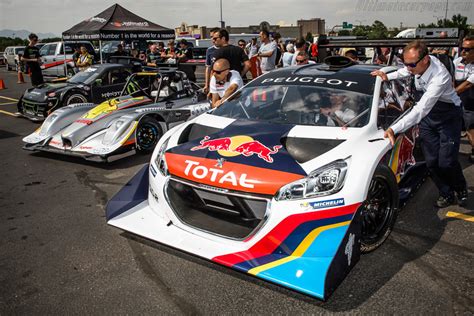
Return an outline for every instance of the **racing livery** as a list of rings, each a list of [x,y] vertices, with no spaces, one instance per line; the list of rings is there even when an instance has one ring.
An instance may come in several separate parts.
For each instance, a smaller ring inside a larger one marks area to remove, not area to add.
[[[34,121],[42,121],[52,112],[64,106],[76,103],[99,103],[120,95],[129,76],[135,71],[139,71],[141,67],[137,66],[120,64],[102,64],[91,66],[87,70],[78,73],[64,82],[50,83],[45,83],[39,86],[26,90],[18,102],[18,108],[20,113],[25,117]]]
[[[24,149],[36,151],[45,151],[77,156],[96,161],[107,161],[109,157],[124,154],[131,150],[135,150],[139,152],[151,152],[160,138],[168,129],[210,109],[210,105],[204,94],[189,82],[184,73],[175,70],[163,69],[158,72],[141,72],[134,74],[129,78],[121,96],[103,102],[98,105],[90,103],[81,103],[69,105],[51,113],[37,130],[22,140],[26,143]]]
[[[395,222],[399,206],[420,186],[426,175],[426,168],[414,145],[416,129],[400,136],[394,149],[383,136],[384,129],[409,111],[410,96],[403,82],[385,83],[369,74],[380,66],[348,64],[337,67],[332,64],[317,64],[285,68],[262,75],[238,91],[219,107],[167,132],[158,143],[151,160],[107,205],[106,216],[109,224],[144,237],[199,256],[234,269],[324,300],[336,289],[359,259],[361,253],[375,250],[387,239]],[[394,71],[393,66],[383,71]]]

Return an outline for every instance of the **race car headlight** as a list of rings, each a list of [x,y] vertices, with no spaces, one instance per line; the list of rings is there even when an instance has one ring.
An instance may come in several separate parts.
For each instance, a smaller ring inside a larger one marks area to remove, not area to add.
[[[111,124],[107,130],[107,131],[104,136],[102,143],[105,145],[111,145],[115,143],[120,140],[121,136],[125,133],[129,124],[126,124],[126,121],[122,119],[118,119]]]
[[[46,118],[41,127],[39,130],[39,135],[43,136],[47,134],[48,131],[51,126],[56,120],[58,118],[58,114],[57,114],[53,112],[53,113]]]
[[[279,190],[276,196],[276,200],[280,201],[287,200],[294,200],[329,195],[333,194],[341,190],[344,184],[346,172],[347,172],[347,163],[343,160],[337,160],[312,172],[305,178],[286,185]]]
[[[165,157],[165,152],[169,141],[169,137],[167,140],[163,142],[164,143],[160,146],[155,162],[156,166],[157,165],[160,172],[163,176],[167,176],[169,175]]]
[[[52,98],[56,96],[56,93],[54,92],[52,92],[48,94],[48,97]]]

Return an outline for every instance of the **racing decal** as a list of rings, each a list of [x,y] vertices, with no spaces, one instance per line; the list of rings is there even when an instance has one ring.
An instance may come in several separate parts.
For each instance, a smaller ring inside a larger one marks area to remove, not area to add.
[[[391,168],[395,175],[398,183],[402,177],[410,166],[415,165],[416,161],[413,155],[413,152],[415,145],[416,138],[418,137],[418,129],[419,128],[415,127],[398,136],[393,148],[389,163],[389,167]]]
[[[354,84],[359,84],[355,81],[343,80],[333,78],[330,79],[322,77],[313,77],[305,76],[307,77],[293,76],[288,77],[267,78],[262,81],[262,85],[263,84],[271,82],[278,83],[296,83],[294,82],[304,83],[321,84],[333,86],[342,85],[346,87],[349,87]]]
[[[229,162],[255,167],[264,168],[269,171],[276,170],[290,174],[307,175],[303,169],[288,152],[282,145],[282,140],[294,126],[290,124],[274,124],[262,122],[244,121],[237,120],[224,128],[216,132],[172,148],[167,152],[193,157],[206,158],[216,160],[222,158]]]
[[[83,119],[94,119],[102,115],[106,115],[116,110],[121,109],[127,108],[142,103],[149,101],[143,97],[138,97],[124,100],[117,99],[113,99],[105,101],[90,110],[81,117]]]
[[[309,203],[307,202],[300,204],[301,207],[310,207],[313,209],[318,209],[331,207],[340,206],[345,204],[344,199],[345,198],[341,198],[337,199],[327,200],[322,201],[310,202]]]
[[[300,179],[305,176],[296,174],[241,164],[227,161],[220,164],[218,160],[170,153],[168,151],[165,156],[170,174],[182,178],[203,184],[227,189],[250,192],[260,194],[265,194],[274,195],[283,185]]]
[[[150,164],[150,170],[154,178],[155,177],[156,177],[157,172],[153,165],[154,164]],[[151,191],[151,186],[150,189]]]
[[[282,258],[283,257],[290,256],[311,232],[321,227],[335,224],[350,221],[361,203],[354,204],[328,210],[324,210],[307,213],[303,213],[292,215],[286,218],[246,251],[214,257],[212,260],[224,265],[236,268],[245,272],[254,268]]]
[[[64,60],[60,60],[62,61],[58,61],[51,63],[41,65],[40,67],[42,70],[54,67],[60,65],[64,64],[65,62]],[[66,58],[66,63],[74,61],[71,59],[67,59]]]
[[[119,91],[113,91],[101,93],[101,98],[105,99],[109,99],[110,98],[119,96],[121,94],[121,90],[117,90]]]
[[[191,151],[203,149],[207,149],[211,151],[218,151],[221,156],[235,156],[241,154],[247,157],[256,154],[260,158],[272,164],[273,162],[272,154],[276,154],[282,146],[280,145],[275,145],[272,150],[260,142],[252,139],[251,137],[243,135],[236,136],[223,138],[211,139],[207,136],[202,139],[199,146],[191,147]]]
[[[346,254],[348,262],[348,266],[350,266],[352,257],[353,249],[355,242],[355,236],[352,232],[351,234],[350,232],[348,241],[347,241],[344,253]]]

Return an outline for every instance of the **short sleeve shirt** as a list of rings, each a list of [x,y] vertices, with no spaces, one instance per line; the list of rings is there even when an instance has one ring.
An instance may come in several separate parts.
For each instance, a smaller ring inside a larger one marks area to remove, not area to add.
[[[217,49],[219,49],[215,46],[212,46],[208,48],[207,47],[206,54],[206,66],[211,66],[214,62],[215,61],[214,54]]]
[[[233,45],[228,45],[217,49],[214,54],[215,60],[222,58],[224,58],[228,60],[230,64],[230,69],[236,71],[240,74],[243,68],[243,63],[248,60],[248,56],[245,53],[243,49],[237,46]]]
[[[259,53],[264,53],[273,52],[271,56],[269,57],[262,57],[260,66],[263,72],[264,71],[269,71],[275,69],[275,64],[276,58],[277,52],[276,54],[277,47],[276,43],[274,41],[270,41],[268,44],[262,43],[259,50]]]
[[[237,85],[239,90],[243,85],[243,81],[240,75],[241,74],[236,71],[232,70],[230,72],[231,76],[229,80],[222,84],[217,83],[216,80],[215,76],[212,76],[210,80],[210,93],[218,93],[221,98],[224,96],[225,92],[229,87],[230,85],[235,84]]]
[[[36,59],[40,57],[39,51],[38,47],[34,46],[26,46],[24,50],[23,57],[27,59]],[[27,62],[27,65],[32,71],[41,69],[39,63],[37,62],[33,62],[29,61],[31,62]]]

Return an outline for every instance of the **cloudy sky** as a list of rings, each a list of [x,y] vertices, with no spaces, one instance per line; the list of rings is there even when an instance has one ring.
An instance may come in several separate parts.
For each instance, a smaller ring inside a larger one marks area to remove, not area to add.
[[[318,17],[326,19],[326,27],[330,28],[345,21],[355,24],[370,24],[377,19],[382,21],[388,26],[400,26],[400,21],[405,26],[416,26],[420,23],[429,23],[444,17],[446,1],[448,4],[448,17],[458,13],[468,17],[468,23],[474,24],[474,0],[468,0],[411,0],[300,0],[296,1],[268,0],[223,0],[223,18],[227,25],[236,26],[245,26],[251,24],[258,24],[262,21],[267,21],[271,24],[296,24],[297,19]],[[129,10],[153,22],[172,28],[179,26],[182,22],[210,26],[217,26],[220,19],[219,0],[107,0],[103,1],[87,0],[0,0],[0,29],[25,29],[36,32],[49,32],[59,35],[64,31],[83,20],[91,17],[117,2]]]

